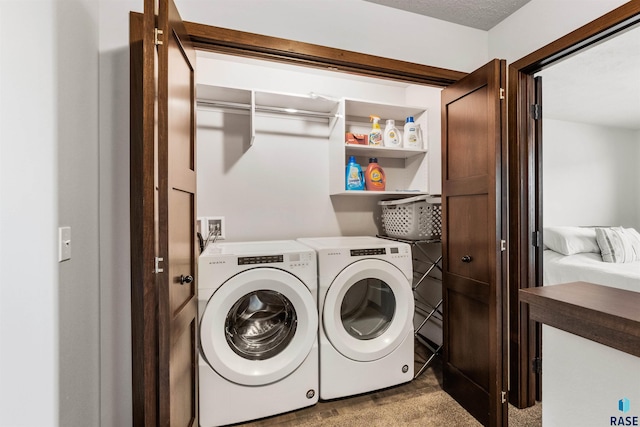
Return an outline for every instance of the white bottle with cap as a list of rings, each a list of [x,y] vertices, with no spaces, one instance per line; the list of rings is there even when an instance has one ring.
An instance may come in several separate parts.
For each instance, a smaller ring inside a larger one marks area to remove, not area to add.
[[[384,147],[395,147],[397,148],[402,146],[402,141],[399,133],[395,125],[395,121],[391,119],[387,119],[386,123],[384,135]]]
[[[406,118],[406,120],[404,127],[403,148],[422,149],[422,142],[420,133],[418,127],[414,121],[414,117],[410,116]]]

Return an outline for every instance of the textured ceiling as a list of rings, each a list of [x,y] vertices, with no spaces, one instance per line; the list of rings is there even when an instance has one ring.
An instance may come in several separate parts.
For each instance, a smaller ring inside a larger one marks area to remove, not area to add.
[[[552,66],[538,74],[542,76],[543,98],[543,116],[555,119],[589,123],[629,129],[640,129],[640,26],[624,33],[616,35],[608,40]]]
[[[364,0],[370,2],[427,16],[462,25],[484,30],[490,29],[531,0]]]

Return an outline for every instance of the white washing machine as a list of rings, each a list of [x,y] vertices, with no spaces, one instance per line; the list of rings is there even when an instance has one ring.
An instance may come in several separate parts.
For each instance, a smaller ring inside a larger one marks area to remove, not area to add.
[[[261,418],[313,405],[318,402],[318,358],[317,271],[316,254],[312,249],[295,241],[219,243],[210,245],[199,257],[199,311],[200,321],[199,342],[199,419],[202,427],[230,424]]]
[[[414,302],[412,290],[412,263],[411,250],[408,244],[378,238],[364,237],[306,238],[297,240],[316,250],[318,257],[318,308],[320,315],[319,337],[320,355],[320,399],[326,400],[353,395],[392,386],[412,380],[414,369],[414,345],[413,328]]]

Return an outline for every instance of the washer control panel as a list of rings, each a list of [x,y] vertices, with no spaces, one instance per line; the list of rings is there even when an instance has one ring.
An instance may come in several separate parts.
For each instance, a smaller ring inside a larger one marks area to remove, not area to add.
[[[280,263],[284,261],[284,255],[265,255],[263,256],[258,256],[238,257],[238,265],[266,264],[273,263]]]
[[[247,256],[237,257],[237,265],[241,266],[248,265],[259,265],[281,263],[287,263],[288,266],[293,267],[302,267],[309,266],[314,254],[312,253],[291,253],[283,255],[281,254],[275,255],[269,255]]]

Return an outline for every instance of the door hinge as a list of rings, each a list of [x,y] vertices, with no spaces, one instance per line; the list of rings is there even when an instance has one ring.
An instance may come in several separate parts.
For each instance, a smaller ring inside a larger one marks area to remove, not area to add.
[[[536,247],[540,247],[541,244],[540,233],[539,231],[534,231],[532,234],[532,246]]]
[[[506,393],[507,395],[506,391],[502,391],[501,394],[501,403],[503,404],[507,402]]]
[[[162,45],[164,41],[160,40],[160,36],[163,35],[163,30],[157,29],[159,28],[154,28],[154,42],[156,46],[158,45]]]
[[[505,98],[505,90],[504,88],[500,88],[499,91],[499,99],[504,100]]]
[[[537,358],[532,359],[532,372],[535,374],[541,374],[542,372],[542,359],[539,357],[535,357]]]
[[[506,251],[507,247],[507,243],[506,240],[501,240],[500,243],[500,248],[501,252],[504,251]]]
[[[542,108],[541,104],[535,104],[531,105],[531,115],[534,120],[538,120],[542,118]]]
[[[161,269],[159,263],[164,261],[162,257],[155,257],[154,260],[154,268],[153,273],[156,274],[161,273],[164,271],[162,267]]]

